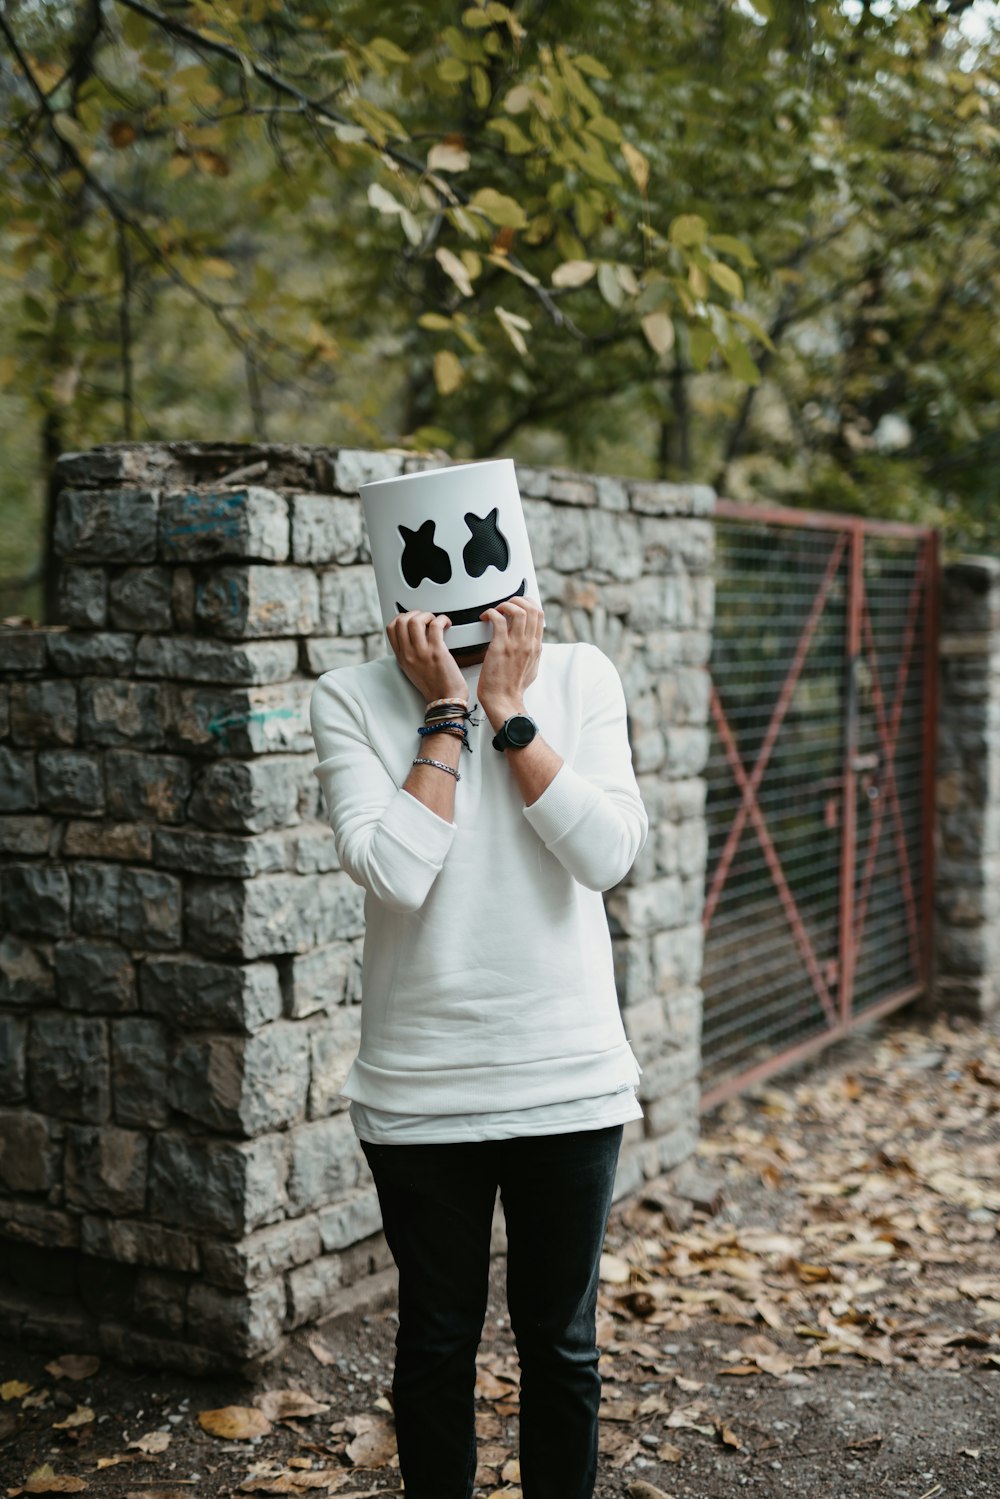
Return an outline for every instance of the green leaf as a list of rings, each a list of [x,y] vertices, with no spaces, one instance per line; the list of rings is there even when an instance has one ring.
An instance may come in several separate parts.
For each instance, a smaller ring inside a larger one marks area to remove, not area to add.
[[[477,6],[466,8],[462,15],[462,24],[472,29],[479,29],[488,28],[493,24],[488,14]]]
[[[753,385],[759,384],[760,378],[760,373],[745,344],[737,337],[728,343],[722,346],[722,352],[732,373],[739,379]]]
[[[731,256],[747,269],[755,267],[758,263],[751,249],[741,240],[732,235],[724,234],[711,234],[708,239],[708,243],[716,250]]]
[[[702,325],[695,325],[689,331],[689,349],[692,366],[696,371],[704,370],[707,366],[718,345],[716,340],[710,330]]]
[[[642,330],[650,346],[656,354],[662,356],[670,352],[675,343],[675,332],[673,322],[668,313],[656,311],[648,314],[641,319]]]
[[[503,118],[498,118],[486,121],[486,128],[495,131],[503,137],[506,149],[509,154],[522,155],[534,150],[533,144],[514,121]]]
[[[576,53],[573,58],[575,65],[583,72],[595,77],[605,80],[611,79],[612,75],[606,66],[590,55],[585,53]]]
[[[698,215],[689,214],[676,217],[670,225],[669,234],[670,242],[680,247],[702,244],[706,241],[708,230],[707,222]]]
[[[462,261],[450,250],[440,245],[435,252],[435,259],[445,273],[454,283],[463,296],[469,297],[473,296],[473,290],[467,269]]]
[[[436,71],[438,76],[443,82],[456,84],[464,81],[468,75],[468,68],[466,64],[456,57],[447,57],[438,62]]]
[[[431,331],[452,331],[453,322],[451,318],[429,311],[418,318],[418,326]]]
[[[491,101],[492,91],[488,73],[481,65],[475,65],[472,70],[472,78],[473,96],[478,107],[484,111]]]
[[[367,43],[368,49],[388,62],[406,66],[411,60],[409,54],[389,39],[381,36],[377,36]]]
[[[602,262],[598,268],[597,274],[598,286],[602,296],[609,306],[618,310],[624,303],[625,293],[617,274],[615,266],[608,262]]]
[[[527,220],[523,209],[514,199],[492,188],[483,188],[476,192],[470,200],[470,206],[478,208],[485,217],[498,226],[519,229],[526,227]]]
[[[552,274],[551,281],[553,286],[557,288],[578,288],[591,280],[597,271],[597,267],[593,262],[586,260],[570,260],[559,265]]]
[[[743,299],[743,283],[738,273],[722,261],[710,261],[707,268],[709,275],[722,290],[732,297]]]
[[[528,354],[528,347],[523,335],[523,331],[530,331],[531,325],[529,321],[521,316],[510,312],[498,305],[494,311],[504,330],[517,352],[524,356]]]

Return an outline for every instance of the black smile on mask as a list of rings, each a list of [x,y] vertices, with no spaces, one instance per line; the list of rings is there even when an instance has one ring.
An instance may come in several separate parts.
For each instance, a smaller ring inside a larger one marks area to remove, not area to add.
[[[526,580],[522,579],[521,585],[512,593],[490,603],[463,609],[444,611],[437,611],[446,613],[453,626],[475,623],[479,621],[480,615],[487,609],[494,608],[511,598],[516,598],[524,595],[526,590]],[[396,606],[399,613],[406,612],[402,604],[397,601]]]

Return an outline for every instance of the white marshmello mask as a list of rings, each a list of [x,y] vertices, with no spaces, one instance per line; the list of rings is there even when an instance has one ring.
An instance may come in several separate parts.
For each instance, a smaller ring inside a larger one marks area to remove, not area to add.
[[[447,467],[361,485],[360,490],[384,625],[401,612],[416,610],[447,614],[453,623],[444,636],[450,649],[481,646],[492,639],[492,626],[478,618],[484,610],[514,596],[540,600],[513,460],[503,459]]]

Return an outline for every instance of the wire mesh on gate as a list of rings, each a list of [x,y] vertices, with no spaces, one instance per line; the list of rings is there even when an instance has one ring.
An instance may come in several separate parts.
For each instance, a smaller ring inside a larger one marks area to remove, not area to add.
[[[799,525],[759,520],[733,506],[716,521],[716,617],[712,662],[713,692],[707,811],[709,842],[705,916],[703,1063],[707,1098],[718,1097],[848,1026],[853,1016],[919,985],[924,950],[926,744],[924,712],[927,583],[920,537],[863,536],[858,523]]]

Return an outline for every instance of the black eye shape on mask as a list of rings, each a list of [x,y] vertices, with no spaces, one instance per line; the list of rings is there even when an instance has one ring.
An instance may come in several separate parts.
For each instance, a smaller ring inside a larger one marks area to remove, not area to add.
[[[429,519],[415,531],[401,525],[397,527],[404,541],[404,551],[400,566],[408,587],[416,589],[426,578],[438,584],[445,584],[451,579],[452,571],[448,553],[434,542],[435,521]]]
[[[471,577],[479,577],[492,565],[502,572],[508,567],[510,553],[508,543],[498,528],[498,508],[493,508],[485,518],[478,517],[470,512],[463,517],[471,532],[471,538],[463,550],[463,558],[467,574]]]

